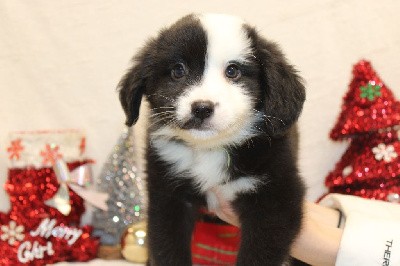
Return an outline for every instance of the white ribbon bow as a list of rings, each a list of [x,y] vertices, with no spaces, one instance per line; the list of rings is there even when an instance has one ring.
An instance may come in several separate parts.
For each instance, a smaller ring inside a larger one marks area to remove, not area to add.
[[[60,186],[56,194],[50,199],[45,201],[45,204],[56,209],[66,216],[71,212],[71,207],[69,193],[69,188],[70,188],[87,202],[92,205],[107,212],[108,207],[106,203],[109,195],[106,193],[97,191],[92,188],[93,184],[91,166],[89,163],[82,165],[70,172],[66,164],[63,160],[57,160],[53,167],[56,176]]]

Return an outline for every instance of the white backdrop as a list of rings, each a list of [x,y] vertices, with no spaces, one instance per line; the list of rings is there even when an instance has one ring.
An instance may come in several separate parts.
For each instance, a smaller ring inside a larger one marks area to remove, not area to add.
[[[297,66],[307,83],[307,101],[300,121],[301,139],[300,167],[309,188],[308,199],[315,199],[324,192],[323,180],[345,149],[346,143],[332,143],[327,136],[339,112],[341,101],[351,77],[351,66],[361,58],[369,59],[383,79],[400,98],[400,1],[348,0],[271,1],[261,0],[252,1],[214,0],[163,1],[113,0],[104,1],[90,0],[34,1],[0,0],[0,185],[5,182],[7,175],[7,136],[10,131],[71,128],[83,129],[87,135],[88,155],[96,160],[95,174],[98,175],[102,165],[123,129],[124,118],[115,89],[132,56],[149,36],[153,36],[160,28],[191,12],[214,12],[238,15],[257,27],[263,35],[280,43],[290,61]],[[10,204],[4,190],[0,189],[0,211],[6,211]]]

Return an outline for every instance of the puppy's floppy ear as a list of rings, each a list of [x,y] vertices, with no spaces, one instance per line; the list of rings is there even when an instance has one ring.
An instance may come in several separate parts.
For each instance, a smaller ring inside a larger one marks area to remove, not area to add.
[[[151,51],[153,43],[150,41],[142,50],[138,55],[133,58],[133,65],[122,78],[118,85],[119,93],[119,98],[124,111],[126,116],[126,125],[131,126],[137,122],[139,115],[139,111],[143,94],[145,93],[146,87],[146,79],[150,76],[149,67],[149,62],[151,55]]]
[[[138,70],[138,66],[134,67],[127,73],[125,75],[120,82],[118,86],[119,88],[119,98],[124,111],[126,116],[126,122],[125,122],[127,126],[131,126],[137,122],[139,114],[140,107],[144,89],[144,82],[140,75]]]
[[[276,44],[267,41],[259,37],[254,30],[251,35],[256,44],[255,50],[255,54],[261,66],[261,72],[260,76],[262,89],[265,91],[265,111],[267,123],[267,129],[271,135],[278,135],[282,134],[295,123],[301,112],[305,98],[305,89],[301,79],[292,65],[288,64],[284,56]]]

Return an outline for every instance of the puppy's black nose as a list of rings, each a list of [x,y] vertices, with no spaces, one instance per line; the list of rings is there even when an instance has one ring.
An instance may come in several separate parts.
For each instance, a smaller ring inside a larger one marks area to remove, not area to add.
[[[191,111],[193,116],[202,120],[203,120],[209,117],[213,114],[214,110],[214,103],[213,103],[210,101],[195,101],[197,102],[193,102],[191,106]]]

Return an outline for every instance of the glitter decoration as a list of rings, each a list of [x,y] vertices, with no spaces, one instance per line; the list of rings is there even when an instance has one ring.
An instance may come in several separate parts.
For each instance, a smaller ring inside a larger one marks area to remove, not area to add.
[[[367,134],[362,134],[353,139],[348,148],[333,170],[327,176],[325,183],[331,193],[351,194],[366,198],[383,200],[387,201],[394,198],[388,195],[400,194],[400,161],[397,155],[400,151],[400,142],[398,138],[398,132],[395,128],[390,130],[385,130]],[[380,147],[379,150],[374,148]]]
[[[349,147],[337,164],[335,169],[330,174],[327,179],[327,183],[328,187],[339,185],[353,184],[373,179],[390,179],[400,175],[400,161],[397,157],[393,157],[389,155],[392,159],[388,162],[384,160],[376,160],[376,154],[372,151],[381,144],[386,143],[385,148],[393,146],[393,153],[400,153],[400,141],[398,140],[396,130],[383,133],[376,133],[365,136],[361,136],[351,142]],[[352,166],[352,172],[347,175],[343,175],[345,169],[348,165]],[[382,158],[387,155],[386,154],[381,156]]]
[[[358,137],[351,142],[348,149],[337,164],[334,170],[330,172],[326,180],[326,184],[331,192],[350,194],[356,194],[364,197],[381,199],[386,200],[387,194],[400,190],[400,160],[392,154],[400,152],[400,143],[397,136],[397,131],[393,130],[391,131],[379,132]],[[376,154],[373,149],[386,142],[384,150],[388,147],[393,147],[393,151],[388,154],[385,152],[384,154],[380,153],[381,160],[377,160]],[[352,168],[352,172],[345,171],[349,164]],[[391,160],[384,160],[385,156]]]
[[[395,99],[393,94],[372,68],[371,63],[365,60],[361,60],[353,67],[353,78],[349,86],[349,90],[344,97],[342,109],[337,122],[329,136],[335,140],[349,140],[349,146],[335,167],[326,177],[325,182],[329,192],[354,195],[365,198],[383,200],[393,202],[399,202],[398,198],[400,193],[400,159],[398,155],[400,151],[400,103]]]
[[[85,210],[83,199],[70,188],[68,192],[72,209],[68,215],[64,215],[56,209],[45,204],[46,201],[54,197],[59,190],[60,185],[52,168],[15,168],[9,169],[9,173],[8,180],[4,186],[6,191],[9,195],[11,203],[13,207],[10,214],[23,224],[30,223],[37,223],[44,217],[50,216],[55,218],[62,223],[76,225],[80,223],[80,220]],[[72,170],[87,163],[86,161],[68,163],[69,170]]]
[[[136,160],[135,147],[133,137],[133,128],[128,128],[123,132],[113,149],[108,159],[105,163],[98,179],[98,189],[109,194],[109,198],[107,202],[108,207],[108,211],[95,210],[93,224],[95,228],[95,235],[100,237],[101,243],[107,245],[118,245],[121,241],[121,236],[128,226],[144,220],[146,215],[145,210],[145,192],[144,181],[138,171]]]
[[[85,261],[96,258],[99,240],[91,237],[92,226],[78,227],[83,213],[85,209],[83,199],[73,191],[69,190],[69,203],[72,211],[67,215],[62,214],[56,209],[45,204],[47,200],[53,198],[59,190],[60,185],[52,168],[48,166],[48,160],[42,166],[43,159],[40,155],[40,151],[53,150],[58,147],[55,157],[65,156],[68,160],[68,168],[72,170],[92,160],[82,159],[74,150],[78,150],[79,142],[74,142],[82,133],[68,131],[42,132],[19,132],[11,135],[11,147],[14,140],[19,140],[18,146],[24,147],[20,152],[18,157],[10,157],[9,164],[8,177],[4,187],[9,196],[11,205],[8,213],[0,213],[0,265],[35,265],[45,265],[63,261]]]
[[[342,110],[336,123],[329,136],[334,140],[356,137],[354,136],[358,134],[372,132],[382,129],[389,128],[400,124],[400,102],[396,101],[392,92],[384,83],[372,67],[370,61],[362,60],[353,67],[353,78],[349,86],[349,89],[343,99]]]
[[[330,193],[337,193],[354,195],[366,198],[395,202],[399,202],[398,198],[400,193],[400,159],[399,155],[400,149],[400,104],[394,97],[392,93],[376,73],[369,62],[362,60],[353,67],[353,77],[343,101],[342,111],[336,124],[330,133],[330,137],[335,140],[345,140],[349,141],[349,147],[326,178],[325,183]]]
[[[91,226],[84,226],[80,228],[61,224],[55,219],[44,218],[39,224],[30,224],[26,227],[19,222],[10,219],[7,234],[2,234],[0,238],[0,265],[9,266],[14,266],[31,265],[36,266],[52,264],[62,261],[69,261],[73,260],[80,261],[87,261],[96,257],[98,245],[98,241],[90,238],[91,230]],[[0,224],[4,222],[4,219],[0,219]]]

